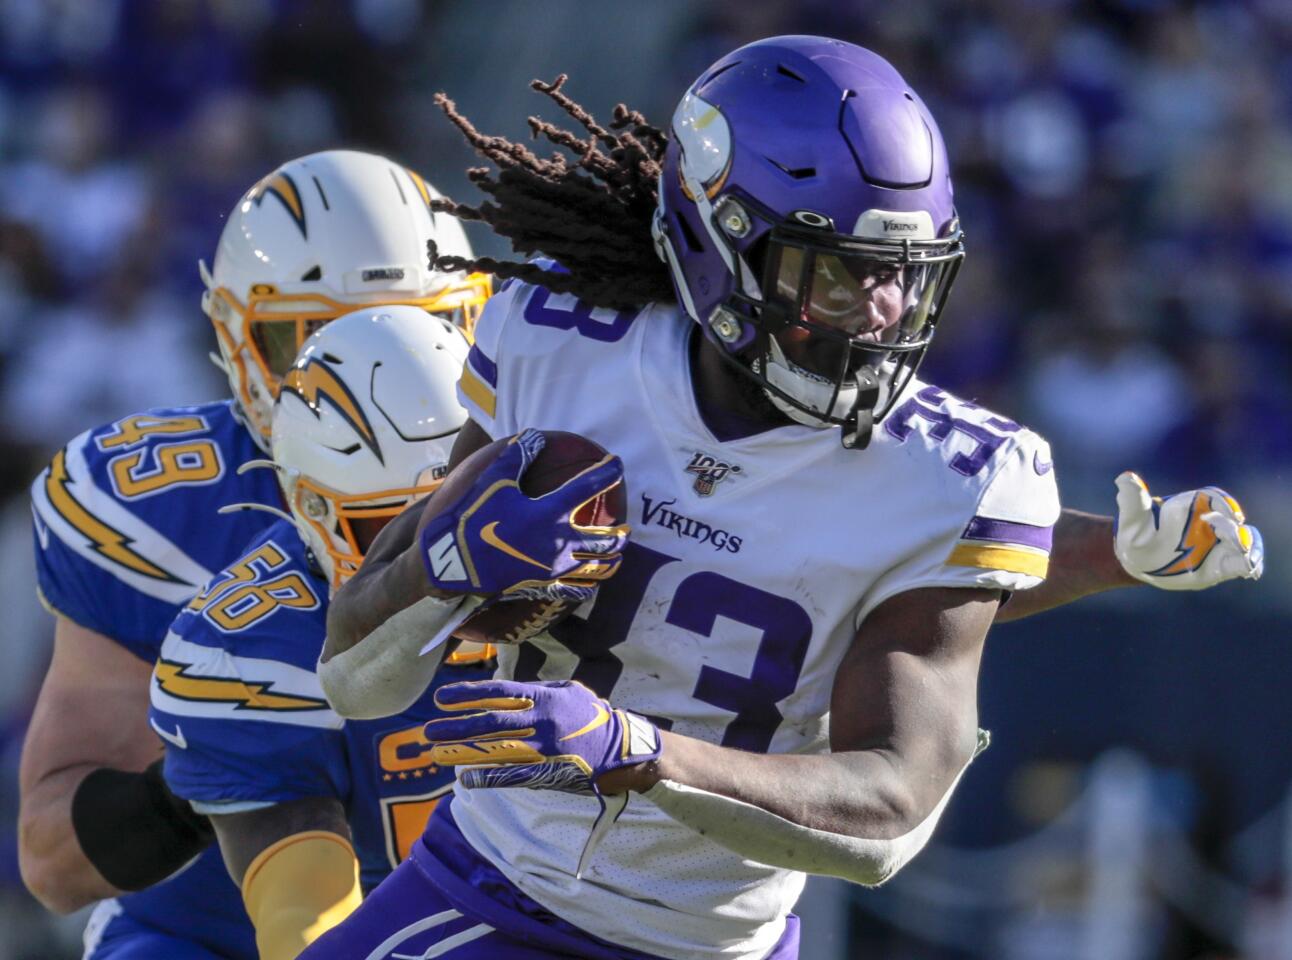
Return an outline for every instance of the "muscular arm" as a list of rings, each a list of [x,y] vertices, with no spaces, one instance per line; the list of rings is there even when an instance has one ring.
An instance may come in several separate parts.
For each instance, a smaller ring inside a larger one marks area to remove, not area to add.
[[[62,914],[121,892],[106,880],[83,854],[71,821],[72,797],[83,779],[94,770],[105,767],[139,773],[161,755],[161,743],[148,726],[148,686],[152,668],[112,640],[63,617],[57,618],[53,659],[42,686],[24,744],[20,766],[19,862],[24,882],[36,898],[49,909]]]
[[[644,791],[663,779],[745,802],[803,827],[851,837],[886,840],[908,834],[935,810],[975,751],[977,723],[976,684],[982,645],[999,599],[995,591],[958,589],[921,589],[890,598],[867,618],[836,674],[831,707],[831,754],[822,755],[765,755],[743,752],[664,732],[661,758],[654,763],[615,772],[599,781],[606,791],[627,788]]]
[[[293,801],[247,812],[210,817],[229,873],[241,889],[256,935],[260,960],[291,960],[318,937],[344,919],[360,903],[356,866],[344,809],[336,798],[317,797]]]
[[[1008,622],[1046,611],[1097,593],[1120,587],[1138,585],[1139,581],[1127,574],[1114,553],[1114,518],[1065,509],[1055,527],[1047,579],[1035,588],[1015,593],[997,612],[996,622]]]

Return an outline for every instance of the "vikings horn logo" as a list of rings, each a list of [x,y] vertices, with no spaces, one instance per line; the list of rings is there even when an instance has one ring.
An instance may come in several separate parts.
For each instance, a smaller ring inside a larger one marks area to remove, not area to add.
[[[284,172],[276,172],[267,176],[254,186],[248,194],[249,200],[260,206],[266,196],[272,194],[281,202],[293,219],[304,237],[307,237],[304,207],[300,194],[292,178]]]
[[[701,496],[708,496],[712,494],[716,485],[731,475],[742,473],[742,468],[738,465],[731,464],[697,450],[684,471],[695,474],[694,490]]]
[[[320,405],[324,400],[345,419],[380,462],[384,464],[384,459],[374,430],[362,408],[346,386],[326,363],[312,355],[295,365],[282,381],[281,392],[294,394],[302,400],[316,416],[320,416]]]

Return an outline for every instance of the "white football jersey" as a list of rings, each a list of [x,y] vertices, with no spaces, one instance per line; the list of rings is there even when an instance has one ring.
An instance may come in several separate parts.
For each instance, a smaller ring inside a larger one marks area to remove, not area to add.
[[[789,425],[727,443],[716,440],[697,412],[687,359],[692,323],[671,306],[653,305],[635,313],[592,309],[570,297],[512,281],[487,304],[460,385],[460,397],[474,419],[496,438],[530,427],[582,433],[623,458],[633,529],[620,572],[602,586],[596,602],[529,644],[502,649],[500,675],[522,680],[576,678],[612,701],[680,734],[750,751],[827,752],[833,675],[866,615],[889,596],[923,587],[1029,588],[1045,577],[1051,532],[1060,510],[1048,445],[1033,432],[920,381],[911,384],[863,452],[843,449],[838,430]],[[452,810],[467,839],[526,893],[563,918],[604,939],[668,958],[760,958],[777,942],[804,875],[753,863],[690,831],[637,794],[597,849],[581,881],[573,874],[599,808],[596,799],[541,790],[463,790],[459,785]]]

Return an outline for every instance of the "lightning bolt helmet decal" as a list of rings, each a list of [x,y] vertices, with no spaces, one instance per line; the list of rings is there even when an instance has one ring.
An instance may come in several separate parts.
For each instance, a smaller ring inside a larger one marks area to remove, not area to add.
[[[248,199],[258,206],[262,206],[265,196],[272,194],[281,202],[300,230],[303,237],[308,238],[304,206],[298,189],[293,179],[287,173],[279,171],[271,174],[257,183],[248,194]]]
[[[280,395],[290,393],[300,398],[316,416],[320,416],[320,404],[325,401],[342,416],[381,463],[385,463],[377,436],[363,409],[346,385],[326,362],[312,354],[299,360],[288,373],[282,382]]]

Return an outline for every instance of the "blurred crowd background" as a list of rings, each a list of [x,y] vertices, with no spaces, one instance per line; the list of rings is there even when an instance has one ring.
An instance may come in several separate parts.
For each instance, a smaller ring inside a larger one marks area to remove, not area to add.
[[[1134,466],[1158,492],[1216,482],[1236,493],[1266,534],[1267,577],[1197,597],[1130,590],[994,632],[984,670],[981,712],[996,741],[967,777],[931,852],[877,893],[814,882],[804,900],[809,958],[1018,958],[1022,960],[1292,957],[1292,752],[1288,707],[1292,516],[1285,499],[1292,454],[1292,10],[1287,0],[662,0],[630,4],[369,0],[0,0],[0,558],[6,631],[0,675],[0,812],[13,824],[20,739],[49,651],[51,622],[34,601],[26,486],[52,452],[79,430],[143,408],[218,397],[225,383],[206,359],[213,335],[199,308],[198,258],[210,258],[227,209],[267,170],[295,155],[344,144],[396,156],[454,197],[474,199],[462,172],[473,160],[430,99],[443,88],[484,131],[523,136],[528,112],[554,110],[526,88],[529,79],[570,72],[569,92],[602,116],[623,100],[664,126],[679,95],[705,65],[737,44],[777,33],[827,33],[874,48],[894,61],[930,105],[948,142],[970,254],[928,363],[939,383],[1041,429],[1053,442],[1065,504],[1112,513],[1114,474]],[[0,835],[0,960],[78,957],[79,920],[51,920],[21,891],[11,828]],[[478,250],[504,254],[495,239],[472,232]]]

